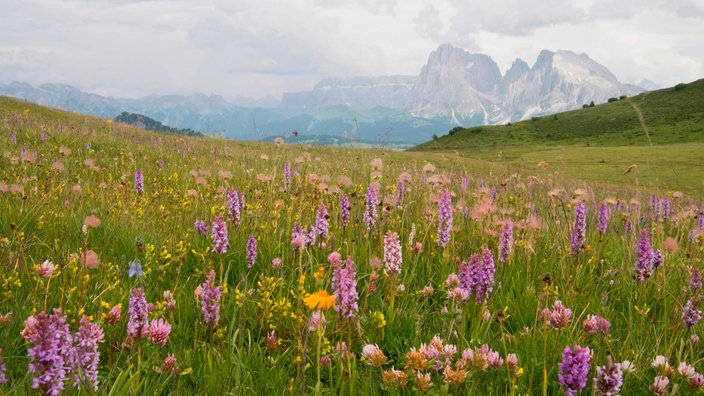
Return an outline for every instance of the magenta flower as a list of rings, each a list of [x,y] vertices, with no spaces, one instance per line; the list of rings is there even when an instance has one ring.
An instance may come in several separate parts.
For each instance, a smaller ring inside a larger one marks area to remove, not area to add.
[[[248,264],[248,268],[252,268],[254,266],[257,256],[257,240],[253,235],[249,235],[248,240],[246,244],[246,255]]]
[[[241,215],[241,210],[244,206],[244,196],[234,189],[230,188],[228,195],[228,213],[232,222],[236,226],[240,223]]]
[[[199,219],[197,219],[194,224],[196,230],[202,235],[207,235],[208,231],[209,231],[209,227],[203,220]]]
[[[559,370],[558,379],[560,384],[565,390],[565,395],[572,396],[586,387],[589,370],[590,349],[586,347],[582,347],[576,344],[572,347],[568,346],[564,348],[562,356],[562,361],[559,365]]]
[[[134,187],[137,193],[142,194],[144,193],[144,181],[143,174],[141,170],[137,170],[134,175]]]
[[[597,230],[599,234],[605,234],[608,226],[609,214],[608,206],[606,201],[602,201],[599,206],[598,211],[598,217]]]
[[[152,344],[159,346],[164,346],[168,340],[169,335],[171,331],[171,325],[166,321],[162,318],[151,321],[149,329],[149,337]]]
[[[438,227],[437,231],[438,241],[438,245],[445,248],[449,242],[453,223],[451,193],[446,189],[441,195],[438,206]]]
[[[3,360],[2,355],[2,350],[0,347],[0,384],[4,384],[7,383],[6,372],[6,367]]]
[[[590,315],[583,321],[583,328],[587,334],[594,335],[598,335],[609,334],[611,325],[609,321],[602,317],[595,315]]]
[[[475,286],[476,298],[476,302],[486,302],[488,299],[490,294],[493,289],[494,281],[495,267],[492,252],[488,248],[484,248],[482,255],[482,263]]]
[[[349,224],[350,215],[351,207],[350,202],[348,196],[343,194],[340,198],[340,216],[342,223],[343,227],[347,227]]]
[[[397,192],[396,197],[396,204],[397,206],[401,206],[403,202],[405,191],[405,184],[403,180],[399,180],[397,184],[396,191]]]
[[[651,275],[653,263],[653,252],[651,248],[650,241],[649,231],[645,228],[641,230],[637,248],[637,253],[638,257],[635,263],[635,270],[634,270],[636,279],[642,281],[648,279]]]
[[[129,337],[136,338],[144,338],[148,333],[148,311],[147,302],[143,290],[138,287],[132,290],[129,302],[129,318],[127,326],[127,331]]]
[[[369,185],[367,191],[365,198],[365,211],[363,219],[368,231],[375,225],[377,218],[377,214],[378,198],[376,189],[373,185]]]
[[[72,346],[73,339],[66,321],[66,316],[62,315],[61,308],[55,308],[53,314],[49,315],[42,311],[34,316],[36,322],[32,331],[28,335],[28,339],[35,345],[27,350],[27,354],[30,359],[29,372],[37,375],[32,378],[32,389],[39,389],[46,395],[58,395],[64,388],[67,376],[71,369],[72,360],[75,352]]]
[[[342,262],[338,257],[331,254],[329,259],[334,266],[332,278],[332,287],[334,291],[335,301],[335,309],[342,317],[350,319],[354,317],[356,312],[358,312],[358,294],[356,290],[356,273],[354,267],[354,263],[350,257],[348,257],[344,267],[342,267]]]
[[[511,220],[507,220],[502,226],[502,230],[500,239],[499,250],[499,262],[504,263],[508,262],[512,252],[513,246],[513,223]]]
[[[579,253],[583,251],[586,243],[586,207],[584,202],[580,201],[575,208],[574,221],[571,234],[570,245],[572,255],[576,257]]]
[[[225,254],[229,248],[229,244],[227,226],[224,220],[222,215],[218,215],[215,220],[212,226],[212,238],[214,246],[212,251],[218,254]]]
[[[219,313],[220,309],[219,300],[221,296],[221,290],[220,286],[215,286],[215,271],[211,270],[208,274],[206,280],[203,284],[200,296],[201,304],[201,309],[203,316],[203,322],[213,328],[216,326],[219,320]]]
[[[80,321],[79,328],[75,334],[73,340],[75,345],[74,380],[74,384],[76,388],[80,389],[80,379],[81,377],[90,384],[94,392],[97,392],[99,383],[98,376],[99,357],[98,344],[104,342],[104,333],[99,323],[91,323],[89,317],[84,315]],[[78,375],[77,369],[80,369],[81,376]]]
[[[391,277],[397,276],[401,270],[402,259],[401,246],[398,234],[389,230],[384,237],[384,259],[385,267],[384,272]]]
[[[324,240],[328,234],[328,220],[329,216],[325,204],[321,202],[318,207],[316,218],[316,230],[317,234],[320,238]]]
[[[681,319],[684,325],[689,328],[699,323],[702,317],[702,312],[695,307],[691,299],[687,301],[687,303],[683,309]]]
[[[594,390],[597,395],[610,396],[618,394],[623,384],[623,373],[619,364],[614,364],[612,360],[611,356],[607,356],[606,362],[605,366],[599,366],[596,368],[597,376],[594,380]]]
[[[688,287],[690,291],[696,292],[696,291],[701,289],[702,287],[702,275],[698,268],[692,268],[690,274],[689,286]]]

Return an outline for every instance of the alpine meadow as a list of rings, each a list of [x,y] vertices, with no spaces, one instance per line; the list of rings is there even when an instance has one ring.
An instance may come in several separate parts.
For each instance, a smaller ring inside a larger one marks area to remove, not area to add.
[[[702,80],[567,112],[494,127],[458,128],[408,151],[293,145],[283,140],[250,142],[145,131],[121,123],[0,97],[0,275],[0,394],[173,395],[467,395],[686,395],[704,392],[704,341],[701,336],[704,235],[704,84]]]

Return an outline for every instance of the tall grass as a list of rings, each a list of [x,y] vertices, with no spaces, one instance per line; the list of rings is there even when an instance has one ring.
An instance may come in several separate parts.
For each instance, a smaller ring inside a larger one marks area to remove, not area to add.
[[[591,394],[597,366],[604,366],[609,355],[616,363],[631,361],[637,370],[624,374],[621,394],[646,394],[657,375],[667,376],[671,393],[700,389],[689,372],[676,369],[682,361],[701,371],[702,352],[696,336],[701,325],[686,327],[681,318],[688,299],[697,304],[700,291],[690,288],[690,275],[702,266],[702,231],[700,202],[675,191],[652,191],[636,185],[625,188],[575,181],[560,174],[545,174],[467,159],[457,155],[408,153],[237,142],[152,133],[8,100],[0,108],[0,205],[0,247],[3,256],[0,310],[3,336],[0,341],[8,381],[0,387],[5,394],[30,394],[33,383],[28,350],[33,347],[30,318],[59,307],[74,334],[83,314],[102,327],[105,342],[99,344],[98,394],[395,394],[421,392],[429,379],[432,394],[556,394],[563,391],[558,378],[564,347],[577,344],[592,350],[585,394]],[[326,325],[309,327],[313,311],[306,303],[311,294],[324,290],[332,294],[333,266],[327,259],[333,251],[354,261],[358,310],[352,319],[341,317],[333,307],[324,311]],[[451,275],[486,247],[496,264],[493,289],[486,300],[464,299]],[[151,307],[147,320],[165,319],[172,327],[164,347],[145,338],[127,337],[130,297],[134,288],[142,288]],[[654,249],[663,252],[662,261],[643,282],[633,279],[640,230],[646,229]],[[329,234],[298,250],[292,244],[293,225],[314,226],[321,203],[328,209]],[[211,269],[221,292],[218,323],[203,323],[201,290]],[[227,219],[229,249],[223,254],[214,253],[211,234],[200,235],[193,224],[200,219],[211,227],[218,214]],[[384,268],[384,236],[389,230],[399,234],[403,264],[398,276],[387,277]],[[438,201],[444,190],[451,192],[453,227],[447,248],[438,247]],[[570,245],[575,205],[582,200],[587,206],[586,242],[572,255]],[[369,230],[364,222],[365,194],[373,182],[379,194],[378,219]],[[498,261],[501,227],[508,219],[514,223],[513,250],[506,264]],[[245,195],[238,225],[230,221],[227,196],[231,188]],[[609,333],[589,334],[582,324],[592,314],[610,321]],[[544,312],[560,300],[573,314],[559,327]],[[597,206],[606,199],[610,214],[606,234],[597,233]],[[250,234],[258,240],[256,264],[248,269],[245,248]],[[343,227],[339,204],[342,193],[351,201],[350,224]],[[387,359],[373,360],[364,345],[376,345]],[[56,266],[50,277],[42,277],[40,265],[48,259]],[[650,366],[658,354],[667,358],[673,369]],[[82,370],[77,370],[82,393],[93,393]],[[134,189],[135,171],[144,174],[144,193]],[[284,164],[292,166],[291,186],[284,188]],[[403,201],[396,201],[399,177],[406,179]],[[108,312],[120,304],[122,319],[113,322]],[[88,250],[98,253],[100,265],[88,261]],[[127,275],[138,260],[143,273]],[[163,367],[170,354],[178,366]],[[91,215],[101,220],[99,226],[85,219]],[[68,393],[74,392],[71,378],[65,385]],[[516,354],[517,366],[510,364],[509,354]]]

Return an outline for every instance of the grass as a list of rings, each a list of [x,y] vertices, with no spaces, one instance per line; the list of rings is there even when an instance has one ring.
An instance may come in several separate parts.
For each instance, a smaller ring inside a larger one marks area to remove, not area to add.
[[[679,89],[671,88],[645,93],[637,96],[578,110],[540,117],[507,125],[474,127],[466,129],[456,128],[447,135],[415,147],[411,151],[432,152],[457,152],[463,156],[482,159],[522,169],[534,169],[540,161],[555,165],[549,169],[590,182],[604,182],[622,186],[638,184],[653,188],[681,190],[701,197],[704,192],[704,164],[700,159],[704,141],[704,80],[697,80]],[[635,172],[624,173],[630,166],[636,164]],[[643,123],[639,122],[638,111],[643,115]]]
[[[625,159],[620,148],[559,145],[506,146],[497,150],[410,152],[282,145],[160,134],[3,98],[0,102],[0,251],[1,255],[0,346],[7,381],[0,389],[6,395],[32,394],[37,346],[50,332],[33,327],[32,322],[59,307],[72,336],[78,332],[83,314],[104,332],[104,342],[98,343],[97,390],[92,392],[91,370],[76,369],[83,394],[422,394],[424,378],[433,383],[429,394],[557,394],[564,391],[558,379],[564,347],[579,345],[591,349],[585,394],[590,394],[598,365],[629,360],[637,369],[624,375],[622,394],[646,394],[658,374],[668,376],[670,392],[688,393],[695,384],[676,369],[682,361],[699,371],[704,354],[697,339],[701,323],[688,327],[681,319],[688,300],[697,310],[701,292],[689,280],[702,266],[701,194],[686,170],[698,147],[668,145],[673,162],[661,163],[655,155],[663,147],[634,146]],[[348,319],[332,308],[325,310],[326,324],[311,325],[313,310],[304,301],[316,290],[332,293],[336,266],[354,270],[357,311]],[[137,288],[153,306],[146,320],[163,319],[172,326],[164,346],[155,341],[158,328],[143,337],[128,335]],[[488,298],[461,298],[476,285],[464,271],[474,255],[493,259],[496,269]],[[649,236],[653,251],[662,251],[664,261],[643,280],[633,279],[640,230]],[[202,293],[211,270],[220,294],[218,323],[204,323]],[[199,234],[193,223],[201,219],[211,228],[219,214],[226,220],[228,251],[216,254],[211,233]],[[390,232],[398,234],[402,264],[398,276],[386,274],[385,241]],[[439,245],[439,198],[450,193],[453,219],[446,248]],[[292,243],[295,224],[321,230],[314,243],[296,250]],[[571,246],[576,207],[582,201],[587,207],[585,237]],[[504,264],[499,259],[502,227],[510,221],[514,224],[512,250]],[[610,332],[592,335],[583,328],[589,315],[599,315],[610,322]],[[376,222],[368,226],[364,221],[370,185],[379,191]],[[548,321],[541,313],[559,301],[572,311],[569,319]],[[231,220],[230,190],[245,195],[239,222]],[[251,234],[258,241],[255,265],[249,268],[245,247]],[[609,208],[607,231],[598,231],[599,205]],[[343,225],[341,196],[351,200],[349,224]],[[657,355],[663,355],[675,369],[650,367]],[[138,191],[133,180],[138,169],[144,176],[144,192]],[[129,277],[128,269],[139,261],[143,274]],[[332,252],[340,252],[342,265],[328,262]],[[170,355],[178,361],[176,368],[163,368]],[[90,251],[98,253],[99,265],[86,260]],[[292,169],[289,185],[283,176],[286,162]],[[398,179],[406,180],[401,201],[398,197]],[[77,394],[71,377],[64,393]],[[590,164],[599,171],[576,173]],[[53,272],[46,276],[46,261],[53,263]],[[109,313],[121,306],[120,320]],[[465,276],[457,291],[456,274]],[[631,162],[639,165],[624,175]],[[323,206],[329,216],[317,216]]]

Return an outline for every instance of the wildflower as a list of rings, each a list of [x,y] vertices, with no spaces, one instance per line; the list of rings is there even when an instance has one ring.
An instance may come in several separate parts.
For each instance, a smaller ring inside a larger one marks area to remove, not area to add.
[[[101,225],[101,220],[95,216],[91,215],[85,218],[83,224],[88,227],[91,228],[96,228]]]
[[[582,390],[586,386],[589,369],[590,349],[586,347],[582,347],[576,344],[572,347],[568,346],[564,348],[562,356],[562,361],[559,365],[559,370],[558,379],[560,384],[565,390],[566,395],[571,396]]]
[[[684,377],[688,379],[692,378],[696,373],[696,369],[692,366],[687,364],[685,361],[681,361],[678,366],[678,373]]]
[[[688,378],[687,387],[691,389],[701,390],[704,386],[704,375],[703,375],[699,373],[695,373],[691,378]]]
[[[80,389],[80,378],[82,377],[86,381],[90,384],[94,392],[97,392],[99,383],[98,374],[99,357],[98,344],[104,342],[104,333],[100,325],[96,323],[91,323],[89,318],[83,315],[80,321],[79,328],[74,336],[75,352],[74,385]],[[81,377],[75,371],[80,368]]]
[[[127,326],[127,332],[129,337],[136,338],[140,338],[145,337],[148,333],[148,309],[146,299],[143,290],[138,287],[132,290],[129,302],[129,320]]]
[[[379,367],[386,362],[387,358],[381,350],[377,345],[368,344],[363,347],[362,352],[362,358],[370,365],[375,367]]]
[[[475,286],[476,298],[477,302],[487,302],[489,295],[493,289],[495,269],[492,252],[488,248],[484,248],[482,255],[482,264]]]
[[[229,244],[227,226],[224,220],[222,215],[218,215],[215,220],[212,226],[212,238],[214,245],[212,251],[218,254],[225,254],[229,248]]]
[[[392,367],[391,369],[382,371],[382,381],[383,385],[387,388],[397,388],[395,387],[403,388],[406,386],[408,378],[406,374],[402,371],[396,370]]]
[[[143,174],[141,170],[137,170],[134,175],[134,185],[135,191],[139,194],[143,194],[144,192],[144,181]]]
[[[279,257],[274,257],[276,258],[272,259],[272,268],[280,268],[282,264],[282,259]]]
[[[143,271],[141,263],[139,260],[134,260],[130,262],[130,266],[128,270],[128,275],[129,277],[133,277],[135,276],[139,278],[143,275]]]
[[[305,242],[306,238],[302,231],[300,223],[296,222],[293,227],[291,238],[291,243],[295,250],[299,250],[305,247]]]
[[[318,309],[312,313],[308,323],[308,331],[313,332],[320,330],[323,332],[326,324],[326,319],[324,314],[322,310]]]
[[[358,294],[356,290],[356,273],[354,267],[354,263],[349,256],[344,267],[342,267],[341,260],[333,258],[332,262],[334,266],[333,274],[331,282],[334,291],[336,310],[342,317],[350,319],[354,317],[356,312],[358,312]]]
[[[342,223],[343,227],[347,227],[349,224],[349,220],[351,207],[348,195],[342,194],[340,198],[340,216]]]
[[[608,207],[606,201],[602,201],[599,206],[598,211],[598,217],[597,230],[599,234],[605,234],[608,226],[609,214]]]
[[[652,367],[662,372],[667,372],[670,370],[670,366],[668,360],[665,356],[661,355],[656,356],[656,357],[651,364]]]
[[[499,248],[499,261],[502,263],[506,263],[511,255],[513,247],[513,223],[511,220],[507,220],[502,226],[501,238]]]
[[[657,249],[659,250],[654,251],[652,255],[652,267],[656,269],[662,264],[662,254],[661,250]]]
[[[209,230],[209,226],[201,219],[197,219],[194,224],[196,231],[202,235],[207,235],[207,234]]]
[[[620,366],[617,364],[613,364],[611,356],[607,356],[605,365],[596,367],[597,376],[594,380],[594,389],[596,394],[599,395],[610,396],[618,394],[623,383],[623,373]]]
[[[669,253],[673,253],[677,250],[678,246],[677,240],[671,237],[667,237],[664,242],[665,251],[666,249]]]
[[[304,238],[305,243],[305,247],[309,247],[315,244],[316,238],[317,237],[315,228],[311,225],[309,224],[306,230],[305,239]]]
[[[635,365],[631,362],[627,360],[626,360],[616,364],[621,368],[622,372],[629,373],[634,373],[636,370]]]
[[[369,185],[367,191],[365,198],[365,211],[363,217],[364,223],[369,231],[375,225],[377,217],[377,212],[378,200],[377,191],[373,185]]]
[[[243,201],[243,197],[239,192],[232,188],[228,191],[228,213],[232,222],[236,227],[239,223],[241,218],[241,208],[244,208]]]
[[[477,288],[477,284],[481,270],[480,259],[477,254],[473,254],[470,258],[469,262],[461,262],[458,276],[460,280],[460,286],[464,289],[471,295]]]
[[[586,241],[586,207],[584,202],[580,201],[575,208],[574,220],[570,242],[571,254],[576,257],[584,248]]]
[[[38,276],[44,278],[48,278],[52,275],[55,268],[54,263],[49,260],[45,260],[38,268],[37,270]]]
[[[698,268],[691,268],[690,266],[690,274],[689,285],[688,287],[690,291],[695,292],[701,289],[702,287],[702,275]]]
[[[61,309],[56,308],[51,316],[43,311],[33,316],[36,322],[33,332],[28,334],[28,339],[35,345],[27,350],[27,354],[30,359],[29,372],[37,375],[32,378],[32,388],[41,390],[46,395],[57,395],[64,389],[64,385],[67,379],[67,375],[71,370],[71,360],[74,353],[72,346],[73,340],[66,320],[66,316],[62,314]]]
[[[555,301],[547,319],[552,327],[559,330],[563,328],[570,322],[572,315],[572,310],[564,306],[560,300]]]
[[[419,351],[413,346],[405,356],[406,363],[406,367],[418,372],[423,371],[427,368],[428,364],[428,359],[422,351]]]
[[[3,360],[2,355],[2,350],[0,347],[0,384],[4,384],[7,383],[6,372],[6,367]]]
[[[174,310],[176,307],[176,301],[172,292],[168,290],[167,290],[163,292],[162,296],[166,303],[166,308],[169,310]]]
[[[326,290],[321,290],[314,293],[308,295],[304,300],[305,305],[310,309],[326,310],[332,307],[335,308],[335,295],[329,295]]]
[[[642,281],[650,277],[652,271],[653,259],[653,252],[650,245],[650,237],[647,229],[642,229],[641,231],[637,248],[637,253],[638,257],[635,263],[635,270],[634,270],[636,279]]]
[[[451,366],[446,366],[443,373],[444,375],[443,381],[450,385],[459,385],[463,383],[467,375],[466,371],[463,369],[452,370]]]
[[[516,354],[515,353],[511,353],[506,356],[506,362],[510,373],[514,375],[518,373],[519,368],[518,363],[518,358]]]
[[[400,207],[402,204],[404,197],[405,189],[405,185],[403,180],[399,180],[397,183],[396,190],[396,205]]]
[[[271,353],[279,347],[280,342],[277,338],[273,329],[271,332],[266,334],[265,341],[265,345],[267,352]]]
[[[633,224],[631,220],[629,219],[627,219],[625,223],[625,231],[627,234],[631,234],[633,231]]]
[[[257,254],[257,240],[253,235],[249,235],[248,240],[246,244],[246,253],[248,265],[250,269],[254,266],[256,260]]]
[[[171,326],[168,322],[161,318],[151,321],[149,329],[149,337],[152,344],[160,346],[164,346],[168,340],[169,335],[171,331]]]
[[[103,320],[111,326],[113,326],[119,322],[121,318],[121,305],[119,304],[114,305],[109,312],[105,314],[103,314]]]
[[[453,220],[451,195],[449,191],[446,190],[441,194],[438,206],[438,228],[437,232],[438,240],[438,245],[445,249],[449,243]]]
[[[329,216],[326,208],[324,203],[321,202],[318,207],[316,218],[316,231],[318,236],[322,239],[326,238],[328,234],[328,220]]]
[[[178,362],[174,355],[172,354],[168,354],[163,363],[161,367],[161,372],[164,373],[172,373],[177,374],[179,370],[178,369]]]
[[[284,183],[284,187],[287,191],[288,190],[290,189],[291,175],[291,170],[290,163],[286,162],[284,165],[283,179]]]
[[[693,301],[690,298],[683,309],[681,319],[684,325],[689,328],[699,323],[702,317],[702,312],[695,308]]]
[[[82,259],[83,265],[87,268],[92,269],[96,269],[100,266],[100,261],[98,255],[95,251],[91,250],[87,250],[84,254]]]
[[[583,321],[583,328],[587,334],[593,335],[600,334],[608,334],[610,331],[610,322],[602,317],[595,315],[590,315]]]
[[[415,387],[422,393],[426,392],[432,388],[433,384],[431,380],[431,373],[422,373],[417,370],[416,375],[414,382]]]
[[[221,286],[215,286],[215,271],[211,270],[208,274],[206,280],[201,287],[200,299],[201,303],[201,309],[203,316],[203,323],[213,328],[216,326],[219,320],[219,315],[220,307],[219,302],[221,295]]]
[[[389,230],[384,237],[384,263],[385,265],[384,272],[391,277],[395,277],[400,273],[402,261],[401,248],[398,234]]]
[[[648,387],[655,395],[662,396],[666,395],[668,391],[669,379],[665,376],[655,376],[653,383]]]

